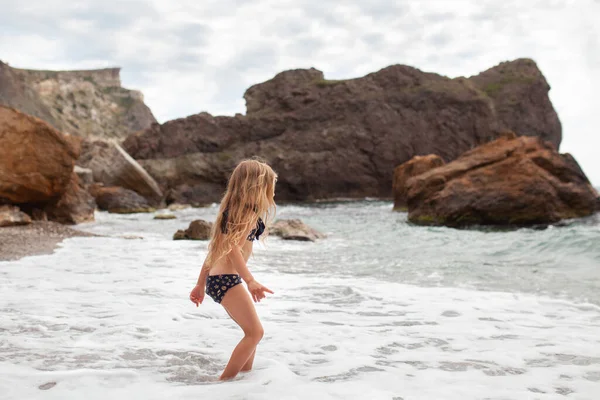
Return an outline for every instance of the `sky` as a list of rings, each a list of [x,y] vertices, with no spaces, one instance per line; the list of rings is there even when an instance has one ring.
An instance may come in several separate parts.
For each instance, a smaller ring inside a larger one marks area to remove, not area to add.
[[[249,86],[269,79],[285,69],[314,67],[324,72],[327,80],[360,77],[393,64],[404,64],[451,77],[474,75],[503,61],[526,57],[534,59],[551,85],[550,97],[563,125],[561,152],[569,152],[576,158],[594,185],[600,187],[600,133],[596,119],[600,106],[600,0],[352,0],[329,2],[322,0],[45,0],[0,0],[0,59],[14,67],[37,69],[84,69],[120,66],[123,86],[143,91],[146,102],[160,122],[206,111],[214,115],[232,115],[245,112],[244,92]]]

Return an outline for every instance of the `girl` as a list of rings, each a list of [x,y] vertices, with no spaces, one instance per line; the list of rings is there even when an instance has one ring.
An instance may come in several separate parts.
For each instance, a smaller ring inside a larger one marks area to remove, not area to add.
[[[196,285],[190,294],[190,300],[197,306],[203,302],[205,291],[216,302],[221,304],[232,319],[243,329],[244,337],[235,348],[227,365],[219,380],[233,379],[240,371],[249,371],[252,367],[257,345],[263,336],[263,328],[250,298],[257,302],[264,298],[266,292],[273,294],[271,290],[257,282],[248,269],[246,264],[251,253],[254,240],[258,240],[265,230],[265,223],[271,219],[275,211],[274,190],[277,177],[273,170],[265,163],[255,160],[245,160],[238,164],[232,173],[222,200],[217,218],[212,230],[208,253],[202,268]],[[242,280],[246,282],[248,291],[242,286]]]

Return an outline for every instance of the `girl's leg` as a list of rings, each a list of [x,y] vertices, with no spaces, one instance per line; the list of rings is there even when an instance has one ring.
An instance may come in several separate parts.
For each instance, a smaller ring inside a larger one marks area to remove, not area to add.
[[[236,376],[248,362],[255,351],[257,345],[262,338],[264,333],[263,329],[249,294],[243,286],[240,284],[229,289],[223,299],[221,303],[235,322],[241,327],[244,333],[244,337],[235,348],[227,365],[220,378],[222,380],[230,379]]]
[[[244,365],[241,370],[241,372],[247,372],[251,370],[252,369],[255,356],[256,352],[256,348],[248,360]],[[233,320],[240,325],[230,313],[226,310],[232,319]]]
[[[255,350],[250,357],[246,363],[242,368],[241,371],[243,372],[247,372],[251,370],[252,369],[255,356],[256,352],[256,348]]]

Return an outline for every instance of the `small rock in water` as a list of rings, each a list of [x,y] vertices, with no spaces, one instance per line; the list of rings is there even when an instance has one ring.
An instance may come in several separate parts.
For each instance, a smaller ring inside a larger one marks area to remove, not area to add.
[[[325,238],[324,234],[308,226],[298,219],[292,219],[288,220],[277,220],[270,229],[271,234],[278,236],[285,240],[310,241],[315,241],[318,239]]]
[[[56,386],[56,382],[48,382],[39,386],[39,389],[42,390],[48,390]]]
[[[169,220],[178,218],[175,215],[171,214],[158,214],[154,216],[155,221],[156,220]]]
[[[185,230],[178,230],[174,235],[173,240],[206,240],[210,239],[210,236],[212,227],[212,223],[202,220],[195,220],[190,223],[189,227]]]

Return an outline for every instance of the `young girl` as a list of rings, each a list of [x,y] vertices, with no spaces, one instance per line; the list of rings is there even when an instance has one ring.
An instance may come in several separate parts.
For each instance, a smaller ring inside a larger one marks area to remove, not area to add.
[[[197,306],[203,302],[205,291],[216,302],[221,304],[232,319],[243,329],[244,337],[235,348],[227,365],[219,380],[233,379],[240,371],[248,371],[252,368],[257,345],[263,336],[263,328],[250,297],[257,303],[264,298],[266,293],[274,293],[255,280],[246,265],[252,250],[254,240],[258,240],[265,230],[265,223],[271,219],[275,211],[274,190],[277,177],[273,170],[265,163],[255,160],[248,160],[240,162],[232,173],[225,193],[221,202],[218,216],[212,230],[208,253],[196,285],[190,294],[190,300]],[[242,286],[242,280],[246,282],[248,291]]]

